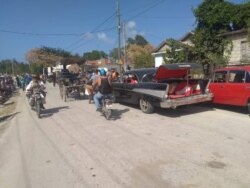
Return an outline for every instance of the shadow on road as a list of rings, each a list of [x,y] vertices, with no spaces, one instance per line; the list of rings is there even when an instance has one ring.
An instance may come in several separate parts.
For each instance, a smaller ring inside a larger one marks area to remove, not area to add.
[[[207,104],[191,104],[193,105],[180,106],[175,109],[169,108],[155,108],[155,113],[159,115],[166,116],[170,117],[175,118],[183,116],[190,115],[198,113],[200,113],[208,111],[213,111],[214,109],[214,108]],[[127,104],[121,103],[123,105],[133,108],[140,109],[138,105],[131,104]],[[141,113],[143,113],[142,110]]]
[[[0,116],[0,123],[7,120],[14,118],[16,115],[20,113],[21,112],[17,112],[3,116]]]
[[[209,104],[210,107],[216,109],[224,110],[232,112],[244,114],[248,115],[249,114],[248,111],[247,107],[236,106],[228,105],[214,104],[213,103]]]
[[[174,118],[176,118],[182,116],[190,115],[198,113],[200,113],[208,111],[214,111],[217,109],[234,112],[236,113],[249,115],[247,109],[243,107],[235,106],[221,105],[210,103],[202,103],[200,104],[196,104],[185,106],[181,106],[175,109],[157,109],[156,112],[157,113],[161,115],[168,116]]]
[[[56,113],[57,113],[61,110],[63,109],[67,109],[70,107],[66,106],[60,106],[62,107],[57,107],[43,110],[41,115],[43,119],[44,118],[49,117]]]
[[[191,115],[204,112],[210,111],[214,111],[214,109],[212,107],[204,105],[203,106],[199,104],[194,104],[192,105],[180,106],[175,109],[169,108],[170,109],[157,108],[156,111],[159,115],[168,116],[168,117],[177,118],[183,116]]]
[[[125,109],[120,110],[114,109],[112,109],[112,115],[111,120],[116,120],[121,119],[122,114],[127,112],[130,110],[127,108]]]

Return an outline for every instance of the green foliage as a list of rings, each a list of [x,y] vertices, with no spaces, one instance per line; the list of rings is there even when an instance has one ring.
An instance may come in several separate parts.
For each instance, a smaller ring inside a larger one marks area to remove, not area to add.
[[[198,6],[198,8],[193,11],[195,16],[197,20],[197,28],[199,29],[203,29],[207,30],[211,32],[217,32],[228,31],[232,30],[232,24],[234,24],[232,18],[232,16],[234,12],[234,7],[232,3],[226,2],[223,0],[204,0],[203,3]]]
[[[221,0],[204,0],[197,8],[193,10],[195,16],[197,21],[197,25],[194,36],[192,41],[195,46],[194,50],[195,58],[198,62],[204,65],[210,65],[210,67],[215,67],[225,65],[229,59],[223,55],[226,50],[229,55],[232,48],[232,43],[223,37],[220,33],[229,32],[234,30],[238,30],[243,28],[247,28],[248,21],[250,17],[250,2],[244,4],[236,5],[232,3]]]
[[[0,74],[5,74],[5,73],[9,74],[13,74],[12,73],[16,75],[19,74],[21,74],[29,72],[29,65],[21,62],[21,63],[15,60],[4,60],[0,61]]]
[[[15,74],[20,74],[29,73],[30,72],[29,65],[25,63],[21,62],[22,63],[15,63],[14,66]]]
[[[47,54],[51,54],[62,57],[73,57],[73,55],[69,52],[59,48],[54,48],[43,46],[44,47],[40,48],[41,51]]]
[[[4,74],[3,73],[11,74],[12,72],[12,60],[2,60],[0,63],[0,73]]]
[[[170,64],[179,63],[186,61],[188,57],[187,51],[183,44],[178,41],[177,41],[173,39],[169,39],[167,42],[167,44],[169,47],[170,48],[166,49],[166,53],[164,57],[164,61],[166,64]]]
[[[128,38],[127,41],[128,45],[133,44],[139,45],[140,46],[144,46],[148,44],[148,42],[144,37],[140,35],[136,35],[134,39],[132,38]]]
[[[232,15],[234,26],[233,26],[235,31],[236,30],[244,28],[250,28],[250,1],[247,2],[243,4],[235,5],[233,14]]]
[[[26,58],[30,65],[31,64],[41,64],[45,67],[50,66],[55,66],[56,63],[66,58],[71,58],[78,57],[71,54],[71,53],[61,49],[47,47],[43,47],[41,48],[34,48],[27,52],[26,57]]]
[[[118,59],[118,48],[114,48],[114,50],[113,48],[109,54],[110,57],[115,60]]]
[[[153,56],[149,53],[142,53],[140,54],[135,56],[134,63],[134,68],[147,68],[154,67],[154,60]]]
[[[85,58],[87,60],[98,60],[103,58],[107,58],[108,56],[104,51],[100,51],[94,50],[91,52],[87,52],[83,54],[83,58]]]
[[[35,74],[42,74],[43,72],[43,67],[45,67],[41,64],[40,64],[32,63],[34,64],[30,64],[30,73]]]

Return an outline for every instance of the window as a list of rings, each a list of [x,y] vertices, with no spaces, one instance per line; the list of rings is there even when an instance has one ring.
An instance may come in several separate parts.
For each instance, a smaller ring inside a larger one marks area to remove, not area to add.
[[[155,73],[148,73],[150,74],[145,74],[142,78],[142,82],[152,82],[153,80],[154,75],[155,77]]]
[[[215,72],[214,75],[213,80],[212,81],[217,83],[221,83],[226,82],[226,79],[227,71],[217,71],[219,72]]]
[[[239,70],[233,70],[229,72],[229,82],[236,83],[244,83],[245,81],[245,71]]]
[[[250,72],[246,72],[246,83],[250,83]]]
[[[242,41],[241,44],[241,59],[244,60],[249,60],[250,58],[250,43],[246,41]]]

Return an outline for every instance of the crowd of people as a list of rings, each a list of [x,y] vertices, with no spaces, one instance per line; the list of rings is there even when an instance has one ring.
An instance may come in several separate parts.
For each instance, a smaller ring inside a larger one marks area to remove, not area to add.
[[[1,75],[0,73],[0,104],[2,104],[11,96],[14,91],[16,87],[15,86],[15,82],[12,76],[8,74],[3,74]]]
[[[86,92],[89,96],[89,101],[90,105],[93,101],[94,102],[96,109],[96,111],[100,111],[101,107],[101,99],[102,99],[104,95],[111,96],[112,94],[112,82],[118,79],[119,74],[118,73],[118,72],[112,69],[108,71],[104,69],[94,69],[86,74],[86,84],[85,86]],[[10,75],[0,75],[0,104],[1,102],[1,98],[8,93],[12,92],[13,91],[13,87],[16,87],[25,91],[27,96],[31,93],[36,89],[42,87],[45,91],[45,81],[41,75],[33,75],[26,73],[27,74],[19,75],[13,77]],[[56,79],[53,80],[53,85],[55,86]],[[62,75],[64,72],[66,70],[62,70]],[[46,107],[42,106],[43,110]],[[44,104],[45,103],[45,99],[43,103]]]
[[[24,91],[26,86],[27,86],[32,79],[32,78],[31,74],[25,73],[26,74],[17,75],[16,77],[16,81],[17,87],[22,89]]]

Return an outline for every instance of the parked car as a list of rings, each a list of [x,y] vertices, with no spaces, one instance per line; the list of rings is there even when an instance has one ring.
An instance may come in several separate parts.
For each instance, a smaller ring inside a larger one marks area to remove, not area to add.
[[[213,103],[238,106],[247,107],[250,114],[250,65],[244,66],[245,65],[240,65],[238,66],[229,66],[215,70],[212,75],[211,80],[209,87],[214,96],[212,103],[213,101]]]
[[[138,104],[144,113],[152,113],[155,107],[166,108],[175,108],[179,106],[203,102],[207,101],[211,101],[213,96],[208,90],[209,81],[201,78],[194,78],[190,77],[191,70],[194,68],[201,67],[196,64],[166,64],[168,65],[163,65],[158,68],[139,69],[128,71],[123,75],[120,82],[113,83],[113,91],[116,102]]]

